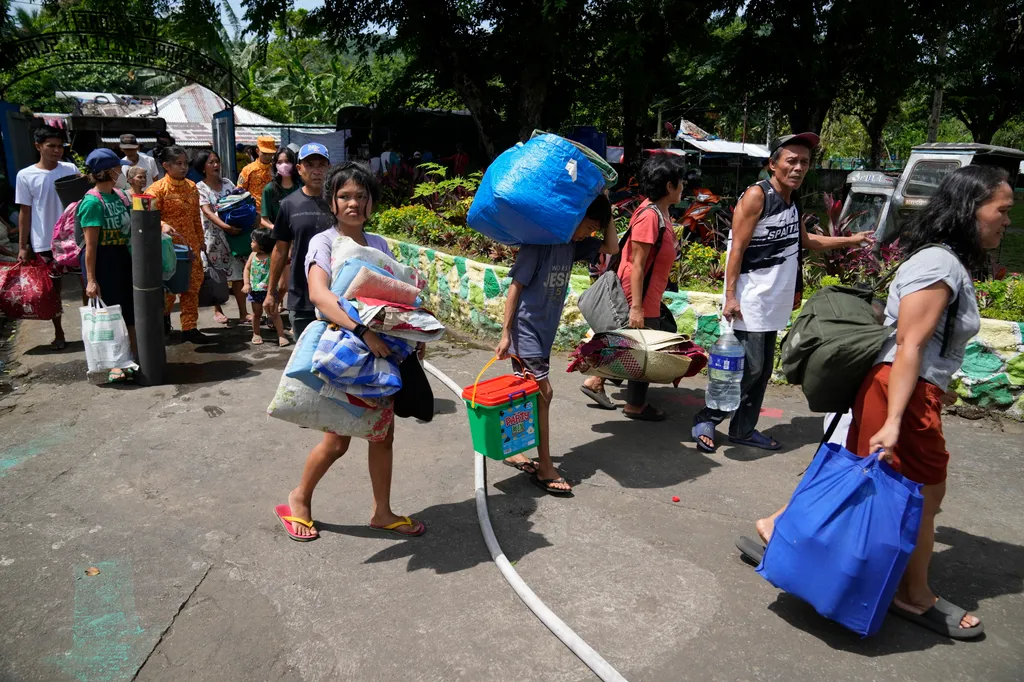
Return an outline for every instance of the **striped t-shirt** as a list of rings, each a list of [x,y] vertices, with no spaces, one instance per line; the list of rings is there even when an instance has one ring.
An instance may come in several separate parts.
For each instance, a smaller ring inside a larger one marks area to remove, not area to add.
[[[782,331],[786,328],[792,311],[799,265],[800,236],[799,214],[795,201],[787,204],[767,180],[756,183],[764,193],[764,207],[749,244],[744,252],[737,287],[737,296],[743,320],[736,320],[733,325],[734,329],[756,332]],[[731,234],[727,249],[733,248]]]

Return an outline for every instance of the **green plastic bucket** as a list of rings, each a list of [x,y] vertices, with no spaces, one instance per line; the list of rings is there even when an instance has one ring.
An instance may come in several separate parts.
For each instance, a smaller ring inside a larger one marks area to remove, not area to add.
[[[480,373],[472,386],[465,387],[462,396],[466,405],[474,450],[491,459],[500,461],[517,454],[537,447],[540,431],[538,415],[538,402],[539,386],[531,379],[506,374],[480,383],[479,378],[497,358],[490,361]]]

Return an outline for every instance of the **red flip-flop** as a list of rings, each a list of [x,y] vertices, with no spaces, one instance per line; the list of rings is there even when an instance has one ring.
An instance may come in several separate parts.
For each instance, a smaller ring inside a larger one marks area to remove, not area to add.
[[[297,517],[292,516],[290,506],[286,504],[282,504],[275,507],[275,514],[282,524],[291,539],[302,542],[312,541],[320,536],[317,534],[310,536],[301,536],[295,533],[291,525],[293,523],[298,523],[310,529],[315,530],[313,521],[301,519]]]

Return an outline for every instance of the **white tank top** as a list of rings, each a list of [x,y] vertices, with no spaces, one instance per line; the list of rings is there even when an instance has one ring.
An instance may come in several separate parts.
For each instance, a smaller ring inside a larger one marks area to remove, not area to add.
[[[795,201],[787,204],[774,189],[768,180],[756,183],[765,194],[763,212],[755,227],[751,241],[744,252],[736,293],[743,319],[734,321],[734,329],[756,332],[783,331],[788,324],[793,307],[799,265],[800,239],[799,213]],[[732,249],[732,235],[730,234],[728,250]]]

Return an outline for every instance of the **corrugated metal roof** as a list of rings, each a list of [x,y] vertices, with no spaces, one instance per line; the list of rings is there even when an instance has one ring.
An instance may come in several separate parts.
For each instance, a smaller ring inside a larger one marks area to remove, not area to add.
[[[213,142],[212,129],[213,115],[225,109],[225,101],[214,92],[198,84],[190,84],[159,100],[157,104],[157,115],[166,122],[168,132],[174,137],[177,144],[186,147],[211,147]],[[272,136],[279,142],[282,137],[282,128],[289,126],[274,121],[236,105],[234,109],[236,126],[235,133],[236,143],[255,145],[257,136]],[[321,134],[334,132],[334,127],[302,128],[305,132]],[[135,117],[146,117],[151,111],[130,114]]]
[[[224,99],[212,91],[198,84],[190,84],[157,101],[158,115],[170,125],[177,124],[203,123],[209,125],[214,114],[227,108]],[[275,122],[240,106],[235,106],[235,124],[254,125],[280,125]],[[132,116],[146,116],[145,112],[132,113]]]

